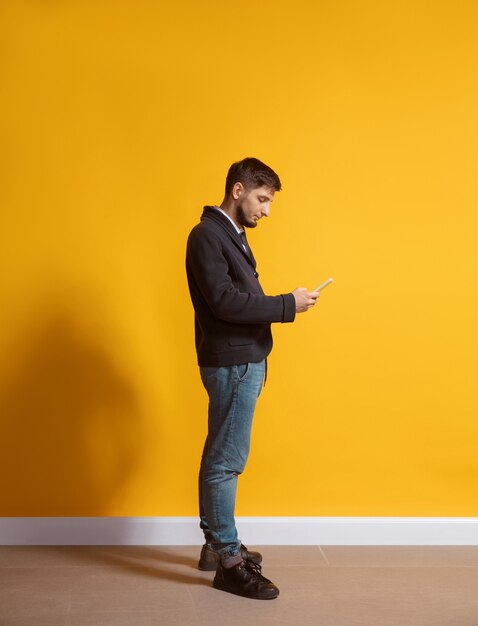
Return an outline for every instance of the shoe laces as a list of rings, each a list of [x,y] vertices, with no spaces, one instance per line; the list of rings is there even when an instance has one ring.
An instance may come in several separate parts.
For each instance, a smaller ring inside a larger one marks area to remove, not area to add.
[[[261,565],[251,561],[244,561],[244,567],[255,579],[260,580],[264,580],[264,577],[262,575],[262,569]]]

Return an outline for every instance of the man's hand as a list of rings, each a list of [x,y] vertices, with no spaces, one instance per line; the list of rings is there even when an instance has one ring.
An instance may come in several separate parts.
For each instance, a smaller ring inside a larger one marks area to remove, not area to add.
[[[296,302],[296,313],[305,312],[315,305],[316,302],[320,295],[320,292],[315,292],[317,291],[310,292],[305,288],[297,288],[292,292]]]

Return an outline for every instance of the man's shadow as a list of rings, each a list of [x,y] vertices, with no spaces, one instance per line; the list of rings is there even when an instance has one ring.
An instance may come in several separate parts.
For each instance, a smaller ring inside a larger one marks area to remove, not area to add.
[[[45,303],[32,313],[32,320],[24,323],[2,355],[0,386],[0,439],[3,445],[0,460],[0,516],[81,516],[109,514],[112,503],[133,475],[140,461],[143,445],[151,436],[134,382],[114,356],[111,343],[98,329],[88,328],[87,322],[57,301]]]
[[[211,586],[212,580],[204,578],[204,574],[211,574],[211,572],[201,572],[197,567],[199,556],[200,546],[197,547],[198,559],[174,552],[174,546],[170,551],[160,547],[151,546],[77,546],[66,549],[62,546],[41,547],[51,554],[63,557],[71,566],[71,562],[80,560],[94,566],[95,564],[127,570],[141,576],[172,581],[185,584],[194,585]],[[174,566],[185,566],[189,569],[193,569],[198,573],[194,576],[182,573],[174,570]],[[151,562],[145,564],[146,560]]]

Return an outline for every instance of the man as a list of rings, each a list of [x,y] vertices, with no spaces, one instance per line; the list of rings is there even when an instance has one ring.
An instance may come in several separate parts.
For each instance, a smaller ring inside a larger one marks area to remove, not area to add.
[[[275,192],[281,191],[281,180],[272,169],[257,159],[247,158],[230,166],[226,179],[225,196],[220,206],[205,206],[200,223],[192,229],[187,242],[186,267],[190,293],[195,312],[195,339],[201,378],[209,396],[208,431],[201,462],[199,481],[200,525],[206,537],[198,567],[203,570],[216,570],[213,587],[243,596],[260,599],[271,599],[279,596],[279,589],[261,573],[262,555],[248,550],[238,538],[234,517],[237,478],[243,471],[248,457],[252,422],[256,402],[266,376],[266,359],[272,348],[271,322],[294,322],[296,312],[305,312],[315,304],[319,294],[300,287],[289,293],[273,296],[265,295],[259,283],[255,260],[245,235],[244,228],[255,228],[263,216],[268,217]]]

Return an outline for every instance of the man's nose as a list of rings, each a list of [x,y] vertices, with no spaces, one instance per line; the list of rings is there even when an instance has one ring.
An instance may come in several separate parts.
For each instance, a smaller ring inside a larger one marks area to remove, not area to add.
[[[270,208],[270,204],[268,203],[262,207],[262,211],[261,211],[264,216],[269,217]]]

